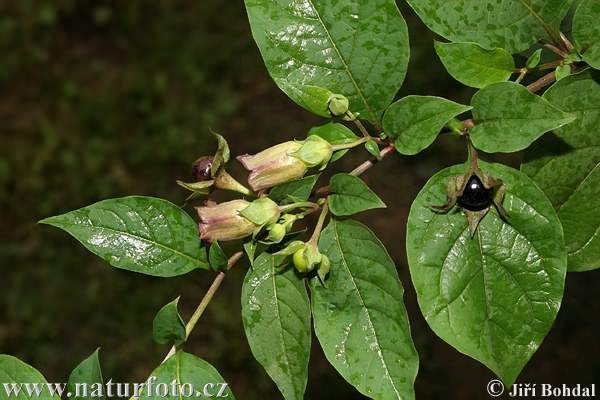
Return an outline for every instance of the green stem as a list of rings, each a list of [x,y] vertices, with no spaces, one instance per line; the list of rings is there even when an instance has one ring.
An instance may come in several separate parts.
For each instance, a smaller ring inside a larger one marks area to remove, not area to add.
[[[306,207],[315,209],[319,208],[319,205],[315,203],[309,202],[297,202],[299,203],[288,204],[290,205],[279,206],[279,211],[281,212],[285,212],[298,208]]]
[[[203,298],[186,325],[186,341],[193,330],[199,319],[210,302],[225,277],[225,273],[220,271],[213,281],[210,287]],[[243,255],[243,251],[238,251],[229,258],[227,268],[228,271]],[[174,355],[178,349],[176,346],[172,346],[171,348],[161,363],[161,364],[167,361],[170,357]],[[137,400],[137,396],[132,396],[129,400]]]
[[[313,233],[310,239],[309,238],[309,242],[316,244],[320,235],[325,219],[328,213],[328,205],[326,201],[325,203],[322,210],[316,225]]]
[[[335,151],[341,150],[348,149],[355,147],[372,139],[369,137],[362,137],[364,138],[360,138],[353,142],[344,144],[332,145],[332,150]]]
[[[365,138],[371,138],[371,136],[363,125],[358,118],[355,118],[353,121],[361,132]]]

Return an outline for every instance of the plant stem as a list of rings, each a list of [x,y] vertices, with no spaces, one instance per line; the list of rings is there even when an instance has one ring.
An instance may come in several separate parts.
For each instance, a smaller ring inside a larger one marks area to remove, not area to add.
[[[202,314],[210,302],[222,282],[225,277],[225,273],[220,271],[213,281],[210,287],[203,298],[186,325],[186,341],[194,328]],[[229,270],[243,255],[243,251],[238,251],[228,259],[227,270]],[[174,344],[171,348],[161,363],[161,364],[165,362],[177,352],[177,348]],[[137,396],[132,396],[129,400],[137,400]]]
[[[360,138],[353,142],[344,144],[333,145],[331,146],[333,151],[348,149],[355,147],[372,139],[370,138],[372,137],[362,137],[364,138]]]
[[[370,138],[372,137],[370,135],[364,126],[357,117],[353,121],[361,132],[365,138],[371,139]]]
[[[315,209],[319,208],[319,205],[315,203],[309,202],[299,202],[297,203],[293,203],[288,205],[280,206],[279,207],[279,211],[282,212],[286,212],[293,209],[305,207]]]
[[[328,205],[326,201],[322,209],[320,214],[316,225],[312,235],[310,239],[309,238],[309,242],[313,242],[315,245],[317,242],[319,237],[326,217],[328,213]]]
[[[556,79],[555,71],[552,71],[534,82],[528,85],[527,88],[531,93],[534,93],[548,85],[554,82]]]
[[[544,46],[562,57],[563,59],[568,57],[568,54],[564,51],[551,44],[544,40],[543,40],[541,41],[540,41],[543,45]]]

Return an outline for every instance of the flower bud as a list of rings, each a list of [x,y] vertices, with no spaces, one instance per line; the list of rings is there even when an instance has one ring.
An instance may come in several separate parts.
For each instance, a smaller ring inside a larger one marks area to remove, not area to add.
[[[345,115],[348,111],[349,107],[349,100],[345,96],[338,94],[332,94],[328,100],[328,106],[330,114],[337,117]]]
[[[256,191],[272,187],[285,182],[301,178],[306,173],[308,166],[300,159],[289,154],[296,151],[303,145],[300,143],[292,141],[288,141],[264,150],[254,155],[244,155],[236,157],[250,173],[248,180],[249,185]]]
[[[241,199],[218,204],[208,201],[206,206],[195,207],[201,220],[199,225],[200,239],[204,239],[212,242],[216,240],[221,241],[234,240],[243,238],[252,234],[256,227],[254,223],[241,215],[240,211],[248,207],[251,203]]]
[[[308,167],[323,166],[328,163],[331,158],[333,151],[331,144],[319,136],[315,135],[310,135],[304,142],[298,150],[290,154],[291,156],[296,157],[304,162]]]
[[[241,215],[253,223],[258,227],[262,227],[267,225],[274,224],[278,220],[280,215],[279,206],[272,200],[267,197],[263,197],[253,201],[247,207],[240,211]]]
[[[268,231],[268,236],[264,240],[260,240],[261,243],[268,244],[273,244],[278,243],[282,241],[286,234],[290,232],[293,224],[297,219],[301,219],[303,215],[285,214],[279,218],[278,222],[267,227]]]

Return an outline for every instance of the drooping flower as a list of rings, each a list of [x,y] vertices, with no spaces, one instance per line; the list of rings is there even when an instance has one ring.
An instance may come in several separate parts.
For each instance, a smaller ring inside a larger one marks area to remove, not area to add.
[[[248,180],[249,185],[256,191],[272,187],[282,183],[301,178],[307,172],[308,168],[324,165],[330,160],[332,153],[332,147],[328,142],[318,136],[314,135],[301,142],[288,141],[266,149],[254,155],[244,155],[236,157],[250,173]]]
[[[204,206],[198,206],[196,209],[201,221],[199,225],[200,239],[204,239],[212,242],[216,240],[221,241],[234,240],[243,238],[252,234],[256,226],[255,224],[241,215],[240,212],[251,203],[243,199],[238,199],[218,204],[213,202],[209,202]]]

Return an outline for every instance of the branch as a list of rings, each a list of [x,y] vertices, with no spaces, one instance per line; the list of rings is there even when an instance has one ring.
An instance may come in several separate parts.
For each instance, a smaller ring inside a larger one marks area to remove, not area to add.
[[[388,143],[387,146],[380,151],[380,155],[377,157],[373,157],[358,166],[350,172],[351,175],[358,176],[365,172],[393,151],[395,147],[393,143]],[[331,190],[329,186],[325,186],[316,190],[311,196],[324,196],[330,194]]]
[[[534,93],[547,86],[551,84],[556,80],[556,76],[555,71],[553,71],[543,76],[534,82],[528,85],[527,88],[531,93]]]
[[[186,325],[186,341],[194,328],[202,314],[210,302],[225,277],[225,272],[220,271],[216,277],[208,290]],[[228,259],[227,270],[229,270],[243,255],[243,251],[238,251]],[[173,345],[161,363],[161,364],[165,362],[176,353],[177,347]],[[129,400],[137,400],[137,396],[132,396]]]

